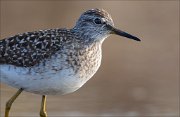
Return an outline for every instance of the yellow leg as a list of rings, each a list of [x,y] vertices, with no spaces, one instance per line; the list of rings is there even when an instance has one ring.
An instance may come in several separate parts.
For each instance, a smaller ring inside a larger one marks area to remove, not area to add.
[[[41,108],[40,113],[40,117],[47,117],[46,108],[46,96],[44,94],[42,97]]]
[[[7,101],[5,111],[5,117],[9,117],[9,112],[11,108],[12,104],[15,100],[21,93],[23,90],[22,88],[18,90],[15,95],[14,95]]]

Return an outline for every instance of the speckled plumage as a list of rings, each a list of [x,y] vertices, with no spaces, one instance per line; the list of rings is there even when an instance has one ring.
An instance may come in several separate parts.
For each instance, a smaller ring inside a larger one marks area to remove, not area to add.
[[[39,63],[44,59],[46,59],[50,57],[54,54],[59,50],[63,49],[66,46],[73,44],[73,41],[79,41],[75,39],[78,37],[74,34],[70,32],[72,31],[65,29],[50,29],[48,30],[43,30],[32,32],[28,32],[24,33],[0,40],[0,63],[3,64],[10,64],[23,67],[29,67]]]
[[[95,34],[89,37],[83,34],[93,34],[89,31],[83,31],[78,33],[79,29],[79,25],[84,25],[85,28],[87,24],[78,24],[72,29],[52,29],[29,32],[24,33],[0,40],[0,62],[2,77],[3,75],[2,82],[3,82],[17,88],[22,88],[27,91],[39,94],[64,94],[75,91],[79,88],[95,74],[99,67],[101,62],[101,46],[102,42],[106,36],[104,33],[101,38],[95,36],[100,33]],[[100,40],[94,40],[98,38]],[[98,9],[90,11],[95,11]],[[87,13],[84,14],[88,15]]]
[[[22,88],[27,91],[30,92],[38,94],[54,95],[55,94],[64,94],[72,92],[78,89],[93,76],[98,69],[100,65],[101,61],[101,44],[99,43],[93,43],[92,45],[86,46],[80,48],[76,48],[75,43],[71,44],[68,44],[63,50],[59,50],[55,53],[49,58],[41,60],[41,62],[33,66],[27,67],[22,67],[13,65],[9,65],[5,64],[1,65],[1,75],[3,76],[1,80],[7,84],[17,88]]]
[[[136,40],[140,41],[138,38],[131,35],[115,28],[113,21],[111,17],[106,11],[99,9],[92,9],[83,13],[77,21],[75,26],[71,29],[52,29],[29,32],[24,33],[0,40],[0,63],[1,81],[9,85],[17,88],[21,88],[26,91],[38,94],[46,95],[51,94],[65,94],[73,92],[78,89],[84,84],[95,74],[99,67],[101,63],[101,47],[104,40],[106,38],[111,34],[116,34]]]
[[[129,38],[140,42],[140,39],[136,37],[118,29],[114,27],[113,21],[110,15],[105,11],[101,9],[92,9],[83,13],[77,21],[75,25],[72,29],[52,29],[29,32],[24,33],[0,40],[0,69],[1,79],[0,81],[11,86],[19,89],[17,93],[11,98],[7,101],[6,106],[5,113],[5,117],[9,117],[9,112],[12,104],[21,92],[24,91],[42,95],[42,100],[40,114],[41,117],[47,117],[46,108],[46,95],[54,95],[58,94],[62,95],[74,92],[84,85],[97,71],[100,66],[101,62],[102,55],[102,51],[101,47],[104,40],[111,34],[115,34]]]

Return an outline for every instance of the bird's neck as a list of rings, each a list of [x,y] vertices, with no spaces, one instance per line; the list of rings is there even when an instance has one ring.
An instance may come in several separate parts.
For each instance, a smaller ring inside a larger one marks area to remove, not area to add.
[[[102,45],[102,41],[103,42],[106,37],[107,39],[107,36],[100,35],[100,34],[92,29],[83,28],[81,27],[82,28],[75,27],[71,29],[71,32],[78,36],[80,40],[81,41],[86,45],[90,45],[94,43],[101,43]]]

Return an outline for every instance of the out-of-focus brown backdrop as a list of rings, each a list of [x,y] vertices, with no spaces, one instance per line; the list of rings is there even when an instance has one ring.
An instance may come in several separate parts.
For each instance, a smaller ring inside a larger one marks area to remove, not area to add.
[[[102,64],[97,74],[79,90],[71,94],[63,96],[48,96],[47,101],[47,110],[50,117],[57,116],[83,116],[87,115],[92,116],[145,116],[161,116],[174,117],[179,115],[179,94],[179,66],[179,1],[107,1],[42,1],[12,1],[1,1],[1,13],[0,17],[1,39],[9,36],[28,31],[33,31],[41,29],[45,29],[63,27],[71,28],[75,23],[82,12],[92,8],[102,8],[108,11],[112,16],[116,26],[123,30],[135,35],[142,39],[142,42],[137,42],[113,35],[106,40],[103,45],[103,55]],[[38,117],[41,99],[42,96],[23,92],[13,105],[10,115],[14,116],[29,116]],[[0,105],[2,117],[4,113],[5,103],[17,90],[1,83],[1,100]]]

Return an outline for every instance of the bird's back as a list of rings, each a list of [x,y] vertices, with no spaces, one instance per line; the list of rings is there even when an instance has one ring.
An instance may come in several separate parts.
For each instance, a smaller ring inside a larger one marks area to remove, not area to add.
[[[64,44],[65,45],[77,37],[71,33],[70,30],[62,29],[51,29],[47,30],[43,30],[31,32],[28,32],[17,35],[7,38],[0,40],[0,64],[9,64],[17,66],[22,66],[27,67],[34,66],[34,65],[39,63],[42,59],[45,59],[51,57],[54,53],[63,48]]]

